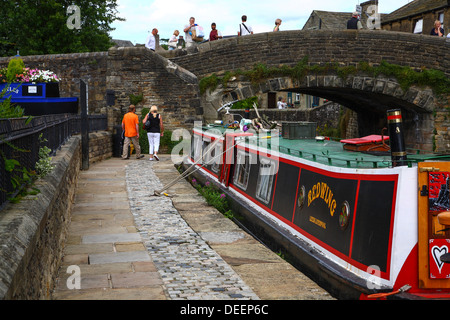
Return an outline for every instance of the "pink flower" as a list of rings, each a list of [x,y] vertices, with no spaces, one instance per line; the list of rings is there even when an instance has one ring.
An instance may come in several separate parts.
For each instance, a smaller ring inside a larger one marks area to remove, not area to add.
[[[225,194],[221,194],[220,197],[222,199],[223,199],[227,196]]]

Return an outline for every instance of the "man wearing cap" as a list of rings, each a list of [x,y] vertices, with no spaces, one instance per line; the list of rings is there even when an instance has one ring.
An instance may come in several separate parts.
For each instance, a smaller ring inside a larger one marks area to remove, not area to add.
[[[359,15],[358,12],[353,12],[352,17],[351,19],[347,21],[347,29],[356,29],[358,30],[363,28],[361,23],[359,19]]]

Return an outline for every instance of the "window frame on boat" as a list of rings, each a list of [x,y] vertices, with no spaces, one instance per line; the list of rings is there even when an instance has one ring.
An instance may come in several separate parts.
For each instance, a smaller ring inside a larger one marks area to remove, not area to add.
[[[192,141],[191,150],[191,157],[193,158],[194,162],[197,162],[203,155],[203,137],[196,135],[194,135],[194,137]]]
[[[219,173],[220,165],[222,161],[221,157],[219,156],[222,154],[223,150],[223,145],[219,142],[215,147],[210,153],[210,158],[212,159],[207,159],[209,163],[209,160],[212,160],[211,167],[211,171],[217,174]],[[215,160],[214,158],[218,155],[219,155]],[[214,155],[213,153],[214,151]]]
[[[236,156],[236,162],[235,171],[233,177],[233,183],[237,186],[244,190],[246,190],[247,189],[250,176],[250,173],[252,161],[252,154],[249,152],[242,150],[238,150]],[[244,169],[243,174],[245,175],[241,176],[241,170]],[[240,159],[244,156],[244,162]],[[245,169],[245,167],[248,167],[248,170]],[[243,179],[239,178],[243,177]],[[239,181],[242,180],[244,181]]]
[[[270,198],[272,191],[274,179],[277,171],[277,165],[275,161],[270,159],[261,157],[260,159],[258,176],[256,188],[256,193],[255,195],[258,200],[266,204],[270,203]],[[263,195],[261,191],[264,186],[265,190]],[[269,172],[262,173],[267,170]]]

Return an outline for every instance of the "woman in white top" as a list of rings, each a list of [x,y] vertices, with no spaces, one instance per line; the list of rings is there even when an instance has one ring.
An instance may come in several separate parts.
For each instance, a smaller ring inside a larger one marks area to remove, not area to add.
[[[178,41],[177,36],[178,38],[179,32],[178,30],[175,30],[173,34],[169,40],[168,43],[168,48],[169,50],[173,50],[176,49]]]

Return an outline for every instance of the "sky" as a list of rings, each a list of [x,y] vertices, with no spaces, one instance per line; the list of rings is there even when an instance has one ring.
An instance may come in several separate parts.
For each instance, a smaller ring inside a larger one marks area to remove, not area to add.
[[[224,35],[236,35],[241,21],[241,16],[245,14],[248,18],[247,22],[253,29],[255,34],[272,31],[275,19],[280,18],[282,22],[280,30],[298,30],[302,29],[313,10],[319,10],[337,12],[353,12],[358,4],[365,2],[356,0],[322,0],[317,2],[309,0],[254,0],[248,1],[223,0],[118,0],[118,15],[127,21],[113,23],[112,27],[117,29],[110,33],[113,39],[128,40],[135,44],[144,44],[149,33],[154,28],[158,28],[160,39],[169,39],[176,29],[180,30],[180,35],[184,35],[183,30],[192,15],[198,24],[204,28],[205,34],[209,34],[211,22],[215,22],[219,31]],[[412,1],[410,0],[379,0],[379,13],[390,13]]]

